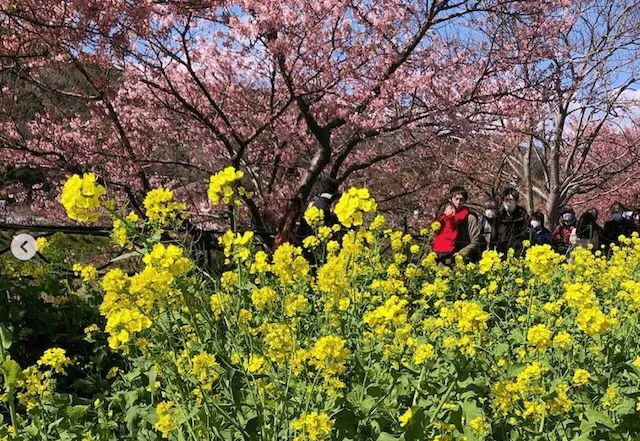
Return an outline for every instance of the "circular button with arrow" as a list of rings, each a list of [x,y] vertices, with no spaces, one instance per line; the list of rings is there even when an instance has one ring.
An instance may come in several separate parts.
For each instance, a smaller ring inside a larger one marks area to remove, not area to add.
[[[30,259],[35,256],[37,250],[37,246],[36,241],[32,235],[26,234],[17,234],[13,239],[11,245],[11,249],[12,253],[17,259],[25,261]]]

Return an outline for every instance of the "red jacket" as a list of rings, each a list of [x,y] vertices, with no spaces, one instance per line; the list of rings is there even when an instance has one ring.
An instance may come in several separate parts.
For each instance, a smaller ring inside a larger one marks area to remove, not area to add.
[[[574,228],[573,226],[557,226],[553,233],[553,239],[558,243],[564,243],[566,246],[571,244],[570,240],[572,232]]]
[[[435,252],[446,253],[451,253],[455,251],[455,243],[458,236],[457,226],[467,218],[469,211],[466,207],[452,215],[446,216],[444,215],[440,216],[438,220],[441,225],[441,229],[434,238],[432,246],[432,250]]]

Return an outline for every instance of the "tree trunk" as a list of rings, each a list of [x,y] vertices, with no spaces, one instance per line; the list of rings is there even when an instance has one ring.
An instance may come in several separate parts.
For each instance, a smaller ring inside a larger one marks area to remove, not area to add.
[[[534,198],[532,182],[531,169],[532,149],[534,148],[533,141],[533,137],[531,136],[526,146],[523,156],[523,174],[524,180],[525,190],[524,194],[526,202],[526,208],[529,213],[533,213],[534,209]]]

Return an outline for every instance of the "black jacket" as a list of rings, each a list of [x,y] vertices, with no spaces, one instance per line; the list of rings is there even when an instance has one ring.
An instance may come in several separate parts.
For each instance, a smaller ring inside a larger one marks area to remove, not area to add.
[[[530,219],[526,210],[522,206],[517,206],[511,214],[503,206],[499,211],[497,217],[497,251],[507,254],[508,249],[513,248],[517,256],[521,255],[523,248],[523,241],[528,239],[528,232],[530,224]]]
[[[626,237],[630,237],[634,231],[634,226],[632,222],[626,219],[621,219],[620,221],[610,220],[605,223],[602,235],[602,242],[608,249],[611,244],[615,244],[619,245],[618,236],[623,235]]]

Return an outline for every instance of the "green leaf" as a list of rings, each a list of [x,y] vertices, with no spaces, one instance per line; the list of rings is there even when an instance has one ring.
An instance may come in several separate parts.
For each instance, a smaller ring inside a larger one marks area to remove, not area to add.
[[[336,433],[336,437],[338,440],[353,439],[356,437],[357,431],[358,419],[355,413],[349,409],[342,409],[335,417],[335,422],[334,426]]]
[[[377,400],[370,396],[368,396],[362,400],[359,404],[359,408],[366,414],[367,413],[372,409],[376,402],[376,401]]]
[[[132,390],[134,391],[128,391],[123,394],[123,395],[125,399],[127,409],[128,408],[133,406],[137,400],[139,395],[137,390]]]
[[[396,437],[386,432],[382,432],[377,439],[377,441],[399,441],[401,438]]]
[[[15,387],[22,374],[19,364],[15,361],[9,358],[4,361],[2,365],[2,370],[4,374],[7,387]]]
[[[155,385],[157,378],[157,374],[155,370],[155,368],[151,368],[147,374],[149,383],[150,391],[151,395],[152,393],[152,396],[155,390]]]
[[[127,428],[129,431],[133,432],[134,430],[137,425],[134,425],[139,414],[139,406],[133,406],[129,408],[128,408],[125,415],[125,419]]]
[[[412,408],[413,414],[411,419],[409,422],[403,437],[405,441],[422,441],[424,438],[425,426],[424,428],[425,419],[425,415],[421,408],[414,407]]]
[[[89,406],[77,405],[75,406],[71,406],[66,409],[68,417],[72,420],[77,420],[81,418],[87,413],[88,407]]]
[[[245,431],[249,434],[249,438],[247,438],[251,441],[258,441],[259,439],[259,432],[260,434],[259,425],[259,421],[260,423],[259,417],[256,416],[248,421],[245,425],[244,427]]]
[[[123,254],[114,258],[110,260],[110,263],[113,263],[124,260],[129,259],[133,257],[137,257],[142,256],[141,250],[137,250],[135,251]]]
[[[11,337],[11,335],[7,328],[3,325],[0,325],[0,343],[7,351],[11,346],[12,342]]]
[[[585,410],[585,415],[589,421],[598,424],[602,425],[610,429],[615,429],[616,425],[606,413],[598,411],[592,408],[588,407]]]

